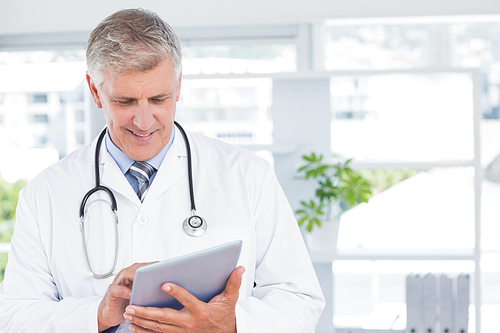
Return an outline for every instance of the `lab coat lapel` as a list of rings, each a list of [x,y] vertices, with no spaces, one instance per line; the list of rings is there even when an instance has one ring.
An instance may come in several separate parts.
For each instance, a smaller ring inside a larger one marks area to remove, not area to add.
[[[176,129],[174,141],[172,145],[164,158],[156,175],[143,202],[143,208],[147,208],[148,205],[154,201],[178,181],[186,175],[182,163],[184,162],[182,157],[186,155],[184,140],[181,133]]]
[[[111,189],[115,195],[118,193],[124,196],[137,206],[142,205],[137,195],[112,157],[108,152],[105,145],[104,140],[101,145],[100,156],[100,160],[101,184]],[[94,165],[94,161],[92,159],[92,165]]]

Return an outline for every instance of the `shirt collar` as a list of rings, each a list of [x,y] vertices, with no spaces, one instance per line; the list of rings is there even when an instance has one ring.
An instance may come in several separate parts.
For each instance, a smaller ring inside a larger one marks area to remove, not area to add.
[[[125,174],[129,169],[135,161],[126,156],[124,152],[117,147],[112,141],[109,134],[109,129],[106,132],[105,140],[106,148],[108,152],[116,162],[122,172]],[[171,146],[173,142],[175,135],[175,131],[173,130],[169,141],[162,151],[151,159],[146,161],[151,165],[158,171],[163,160]]]

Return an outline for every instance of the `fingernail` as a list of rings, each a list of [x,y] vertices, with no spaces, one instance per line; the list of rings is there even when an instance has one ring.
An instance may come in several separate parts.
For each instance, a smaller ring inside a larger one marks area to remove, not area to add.
[[[126,310],[127,313],[131,314],[135,314],[135,310],[133,308],[129,307],[127,307]]]
[[[164,285],[163,287],[164,291],[168,292],[171,291],[171,287],[168,285]]]
[[[132,324],[131,326],[130,324],[129,329],[134,332],[136,331],[135,326],[134,328]]]
[[[131,316],[127,314],[124,315],[126,316],[124,316],[126,320],[132,321],[130,320],[132,320],[132,316]]]

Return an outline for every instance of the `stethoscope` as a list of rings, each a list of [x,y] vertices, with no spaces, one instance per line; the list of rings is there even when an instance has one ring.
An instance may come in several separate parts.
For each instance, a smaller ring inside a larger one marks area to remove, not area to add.
[[[115,197],[111,190],[107,187],[100,184],[99,160],[100,148],[106,132],[106,128],[100,133],[95,151],[95,187],[88,191],[85,195],[80,206],[80,229],[82,237],[83,246],[86,262],[89,270],[93,277],[101,279],[107,278],[113,275],[115,271],[118,257],[119,246],[117,205]],[[90,196],[99,191],[103,191],[109,195],[111,208],[113,213],[115,230],[115,254],[112,268],[106,273],[102,274],[98,274],[93,271],[89,258],[86,244],[84,224],[84,216],[85,206]],[[203,218],[196,214],[192,174],[192,165],[190,144],[185,131],[175,120],[174,123],[181,132],[184,139],[187,152],[188,175],[191,207],[191,216],[187,218],[183,221],[183,229],[186,234],[193,237],[198,237],[203,235],[207,229],[207,223]]]

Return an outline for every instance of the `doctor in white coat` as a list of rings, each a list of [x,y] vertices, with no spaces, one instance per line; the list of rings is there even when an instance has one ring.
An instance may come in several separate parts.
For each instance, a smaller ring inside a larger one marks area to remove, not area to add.
[[[83,196],[95,185],[94,156],[97,146],[97,140],[66,157],[40,174],[21,191],[5,279],[0,286],[0,332],[110,332],[123,330],[125,318],[132,322],[131,329],[136,332],[313,332],[324,304],[324,299],[291,209],[268,163],[248,152],[200,135],[187,133],[192,153],[193,184],[198,214],[206,220],[209,229],[200,237],[191,237],[184,232],[182,223],[191,213],[185,140],[173,123],[181,86],[181,57],[179,40],[168,25],[155,14],[145,10],[122,10],[105,19],[91,34],[87,51],[88,72],[87,79],[95,103],[103,110],[107,125],[106,136],[99,148],[98,163],[101,184],[111,189],[117,201],[119,251],[115,252],[115,228],[107,194],[100,190],[90,197],[85,208],[85,243],[93,272],[108,272],[117,254],[117,275],[102,279],[89,275],[80,232],[79,209]],[[165,284],[161,289],[177,298],[185,307],[181,310],[149,308],[128,305],[135,271],[141,265],[178,256],[228,242],[242,239],[243,247],[238,266],[231,275],[224,291],[206,304],[175,284]],[[155,170],[142,201],[136,192],[141,185],[127,171],[134,161],[147,161]]]

